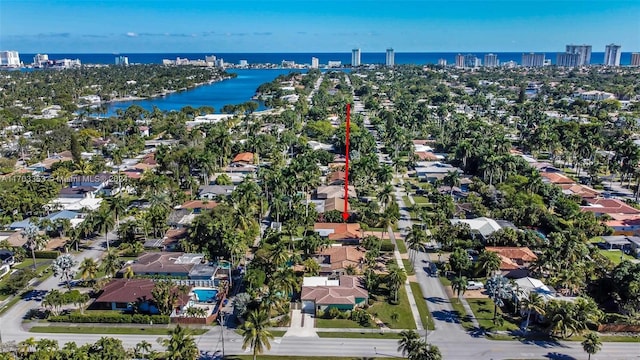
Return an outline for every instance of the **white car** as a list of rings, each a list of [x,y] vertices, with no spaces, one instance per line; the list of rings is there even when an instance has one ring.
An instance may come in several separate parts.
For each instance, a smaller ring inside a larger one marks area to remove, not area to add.
[[[467,290],[478,290],[483,289],[484,286],[482,282],[473,281],[469,281],[467,286]]]

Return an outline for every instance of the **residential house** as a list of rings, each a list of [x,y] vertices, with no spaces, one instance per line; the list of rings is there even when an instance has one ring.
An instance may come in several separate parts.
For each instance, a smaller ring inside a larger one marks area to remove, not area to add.
[[[520,300],[528,298],[530,293],[533,292],[539,294],[543,298],[545,302],[554,299],[556,293],[554,289],[544,284],[541,280],[529,277],[525,277],[514,280],[516,287],[520,290],[517,295]]]
[[[325,277],[304,277],[301,296],[303,312],[317,315],[321,315],[328,309],[335,308],[341,311],[353,310],[358,307],[366,305],[368,300],[368,293],[361,284],[361,278],[354,276],[343,275],[337,280],[330,280]]]
[[[501,260],[500,269],[503,276],[511,278],[520,278],[528,276],[528,268],[531,263],[537,260],[537,256],[527,247],[485,247],[485,251],[493,252],[497,253]]]
[[[334,146],[330,144],[327,144],[311,140],[307,142],[307,146],[309,146],[312,150],[316,151],[321,150],[332,151],[334,150]]]
[[[345,191],[344,186],[334,185],[329,185],[325,186],[321,186],[316,189],[316,197],[317,199],[340,198],[344,198]],[[348,197],[353,198],[357,197],[355,187],[351,186],[348,189]]]
[[[149,137],[150,135],[150,128],[147,126],[139,126],[138,129],[139,135],[143,137]]]
[[[628,205],[622,201],[617,199],[607,199],[600,198],[596,199],[586,199],[588,205],[584,206],[581,206],[581,211],[586,211],[593,212],[597,217],[605,214],[609,215],[613,217],[614,214],[623,215],[632,215],[640,217],[640,210],[634,208]]]
[[[52,155],[40,162],[27,167],[27,169],[36,172],[45,172],[50,170],[53,164],[62,161],[72,161],[73,157],[70,151],[62,151],[64,152],[57,153]]]
[[[480,236],[482,240],[486,240],[495,232],[503,228],[510,228],[517,229],[513,224],[507,221],[501,220],[495,220],[490,218],[484,217],[479,217],[474,219],[451,219],[450,222],[454,225],[460,223],[469,225],[471,232],[472,236]]]
[[[543,172],[540,174],[542,177],[544,182],[559,185],[571,185],[575,184],[575,181],[563,174],[554,172]]]
[[[594,199],[600,196],[600,192],[589,187],[584,185],[576,184],[561,184],[560,186],[562,189],[564,194],[569,195],[575,195],[580,197],[584,199]]]
[[[606,245],[610,249],[619,249],[626,252],[630,253],[634,256],[640,258],[640,236],[633,236],[617,235],[612,236],[600,236]]]
[[[443,180],[446,175],[451,171],[455,171],[461,174],[464,172],[462,170],[449,164],[446,164],[438,162],[434,162],[426,166],[415,167],[416,176],[422,181],[434,182],[437,180]]]
[[[331,246],[324,249],[313,257],[320,265],[320,275],[335,277],[336,276],[346,275],[346,270],[348,267],[352,267],[357,271],[362,271],[363,261],[365,257],[366,251],[358,246]]]
[[[206,210],[210,210],[214,208],[218,205],[215,201],[199,200],[190,200],[176,207],[178,209],[186,209],[191,210],[191,212],[195,214],[199,214]]]
[[[152,252],[150,253],[145,253],[138,257],[133,263],[129,265],[134,274],[138,275],[155,276],[166,276],[170,277],[200,280],[212,280],[215,278],[218,268],[217,266],[204,262],[204,254],[194,254],[175,252]]]
[[[216,199],[220,197],[224,197],[228,196],[235,190],[235,186],[231,185],[205,185],[199,187],[198,195],[200,199],[207,199],[211,200]]]
[[[136,310],[144,313],[155,314],[159,313],[158,309],[154,303],[153,295],[152,293],[155,286],[153,279],[113,279],[101,290],[100,294],[91,306],[100,309],[131,311],[135,308]],[[182,309],[189,304],[192,300],[188,294],[179,294],[176,304],[176,309]]]
[[[167,222],[170,227],[179,228],[187,226],[192,223],[196,216],[200,215],[204,211],[210,210],[216,207],[217,203],[213,201],[201,200],[190,200],[174,208],[169,215]]]
[[[12,231],[10,232],[0,232],[0,242],[4,241],[6,240],[10,246],[15,247],[21,247],[25,245],[27,241],[26,237],[22,235],[22,231]]]
[[[88,186],[79,186],[77,187],[68,187],[60,189],[59,197],[62,198],[73,199],[94,198],[98,194],[98,190],[96,187]]]
[[[39,220],[40,219],[36,217],[32,217],[23,220],[17,221],[15,221],[7,226],[8,229],[14,231],[19,231],[28,229],[32,228],[38,230],[39,228],[38,224]]]
[[[101,173],[94,175],[75,175],[70,178],[70,187],[75,188],[79,187],[86,188],[93,187],[99,192],[109,184],[113,176],[112,174],[106,173]]]
[[[630,217],[623,217],[619,220],[614,218],[613,220],[606,221],[605,224],[610,227],[614,229],[614,235],[640,236],[640,217],[633,215]],[[620,217],[615,215],[611,217]]]
[[[416,151],[415,154],[418,160],[421,161],[428,161],[430,162],[443,160],[445,156],[439,155],[437,155],[430,151]]]
[[[247,165],[254,164],[254,154],[250,152],[245,152],[238,154],[233,158],[232,163],[238,164],[242,164]]]
[[[346,173],[343,171],[339,170],[333,172],[328,175],[327,174],[326,181],[327,185],[344,185],[345,183],[345,179]]]
[[[358,223],[314,223],[314,231],[318,233],[322,237],[326,237],[330,240],[342,243],[343,244],[359,244],[362,236],[360,224]]]

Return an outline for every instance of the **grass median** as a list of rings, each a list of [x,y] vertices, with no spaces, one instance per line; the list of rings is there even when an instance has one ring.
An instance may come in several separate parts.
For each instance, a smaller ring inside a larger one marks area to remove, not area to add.
[[[410,285],[413,295],[415,299],[419,314],[424,326],[429,330],[435,330],[434,322],[432,318],[425,299],[420,287],[419,283],[415,282],[411,282]],[[426,318],[426,323],[424,322]]]
[[[316,332],[320,338],[363,338],[386,339],[400,339],[401,337],[399,333],[395,333],[387,332],[388,333],[380,332]]]

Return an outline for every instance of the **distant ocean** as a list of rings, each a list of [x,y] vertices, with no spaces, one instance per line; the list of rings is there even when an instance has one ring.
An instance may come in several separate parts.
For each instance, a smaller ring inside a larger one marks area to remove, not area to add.
[[[80,59],[83,64],[114,64],[116,55],[128,56],[130,63],[153,64],[160,64],[164,58],[174,60],[178,57],[194,60],[203,59],[207,56],[214,55],[228,63],[238,64],[239,60],[247,60],[248,64],[264,63],[280,64],[283,60],[292,61],[298,64],[311,64],[311,57],[317,57],[320,64],[325,64],[329,61],[340,61],[344,64],[351,64],[351,53],[216,53],[151,53],[91,54],[48,54],[50,59]],[[482,52],[420,53],[413,53],[395,52],[395,64],[437,64],[439,59],[446,59],[448,64],[454,64],[456,54],[473,54],[483,61],[486,53]],[[361,57],[362,64],[385,64],[385,53],[372,53],[362,52]],[[519,64],[522,59],[522,52],[495,52],[500,62],[514,61]],[[593,52],[591,59],[591,64],[602,64],[604,60],[604,52]],[[631,60],[631,53],[624,51],[621,55],[621,65],[629,65]],[[26,64],[31,63],[35,54],[26,54],[20,54],[21,60]],[[556,52],[544,54],[554,64],[556,60]]]

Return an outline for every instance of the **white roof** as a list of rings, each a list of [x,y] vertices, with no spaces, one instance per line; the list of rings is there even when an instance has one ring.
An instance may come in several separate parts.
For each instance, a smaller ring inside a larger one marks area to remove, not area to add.
[[[485,238],[489,236],[494,232],[498,231],[502,228],[496,221],[490,218],[484,217],[480,217],[473,219],[452,219],[449,221],[453,224],[462,223],[468,224],[470,226],[471,230],[479,233]]]
[[[546,300],[555,298],[555,291],[544,284],[541,280],[529,277],[513,280],[518,286],[522,292],[521,298],[528,297],[530,292],[535,292],[542,296]]]
[[[315,277],[304,277],[303,280],[303,286],[315,287],[316,286],[339,286],[339,280],[331,280],[330,281],[328,277],[322,277],[319,276]]]
[[[92,198],[72,199],[76,201],[61,201],[61,198],[57,198],[52,201],[52,204],[58,206],[64,210],[83,210],[81,209],[95,210],[99,208],[100,204],[103,200],[102,198]]]

